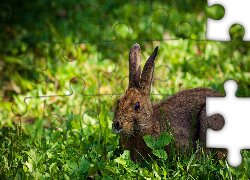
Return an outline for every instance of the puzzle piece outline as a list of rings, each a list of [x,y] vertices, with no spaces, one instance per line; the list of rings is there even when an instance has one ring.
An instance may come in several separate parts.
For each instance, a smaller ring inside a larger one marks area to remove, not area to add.
[[[206,141],[207,147],[214,148],[227,148],[229,152],[228,157],[229,164],[235,167],[240,165],[242,162],[242,157],[239,151],[245,149],[250,149],[250,145],[247,146],[247,139],[248,135],[246,127],[248,127],[247,122],[245,118],[242,114],[247,113],[247,108],[250,103],[250,99],[248,98],[236,97],[235,95],[238,88],[236,81],[232,80],[228,80],[224,82],[224,88],[226,92],[226,97],[206,97],[206,115],[209,116],[216,114],[222,114],[225,120],[225,124],[223,128],[219,131],[215,131],[210,129],[207,130],[207,137]],[[245,126],[242,125],[245,123]]]
[[[225,13],[223,17],[219,20],[215,20],[210,18],[207,19],[207,29],[206,38],[207,40],[211,40],[230,41],[229,32],[230,27],[235,24],[239,24],[243,26],[245,30],[245,34],[243,38],[243,41],[249,41],[250,39],[250,34],[249,32],[250,28],[250,24],[246,22],[248,22],[247,17],[249,17],[245,14],[241,14],[244,13],[250,13],[247,9],[248,5],[248,1],[244,0],[237,1],[237,2],[232,0],[228,1],[222,0],[208,0],[208,6],[212,7],[211,6],[219,4],[220,5],[225,9]],[[236,13],[232,13],[236,11],[238,12]]]

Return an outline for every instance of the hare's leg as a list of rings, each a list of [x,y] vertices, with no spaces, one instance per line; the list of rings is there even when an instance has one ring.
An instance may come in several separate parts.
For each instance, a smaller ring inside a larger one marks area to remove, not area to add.
[[[223,116],[216,114],[212,116],[207,117],[206,114],[206,104],[202,109],[202,110],[199,115],[198,118],[200,121],[200,129],[199,136],[200,146],[203,147],[205,146],[206,142],[206,132],[207,128],[211,128],[213,130],[217,131],[223,128],[223,127],[225,123]],[[227,154],[227,149],[220,149],[216,156],[217,156],[218,159],[221,159],[223,155],[223,154]],[[206,148],[206,153],[207,155],[210,151],[210,149],[208,148]]]

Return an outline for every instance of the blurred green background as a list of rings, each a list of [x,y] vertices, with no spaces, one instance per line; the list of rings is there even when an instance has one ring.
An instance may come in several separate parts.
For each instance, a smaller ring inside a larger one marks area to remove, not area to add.
[[[81,132],[81,128],[89,127],[93,137],[99,139],[97,131],[102,109],[105,113],[110,130],[117,97],[124,93],[128,85],[128,56],[131,46],[136,43],[140,44],[142,55],[142,66],[145,62],[155,47],[159,45],[159,52],[157,58],[151,97],[154,100],[161,100],[184,89],[199,87],[209,87],[225,95],[223,84],[227,79],[235,79],[238,83],[237,96],[249,96],[250,77],[249,68],[249,42],[243,42],[244,29],[239,25],[234,25],[230,30],[231,42],[206,41],[206,18],[221,19],[226,11],[220,6],[207,7],[206,1],[137,1],[68,1],[64,0],[58,1],[41,0],[33,1],[3,1],[0,10],[0,69],[0,85],[1,91],[0,102],[0,127],[3,146],[10,146],[13,142],[6,142],[6,137],[10,138],[10,134],[17,135],[18,125],[22,121],[22,131],[27,137],[20,141],[28,146],[33,146],[38,137],[38,129],[42,128],[41,134],[53,132],[63,129],[70,130],[64,126],[71,118],[74,123],[70,129]],[[118,145],[118,138],[110,133],[109,140],[115,141],[114,150]],[[1,173],[12,172],[5,168]],[[12,164],[15,169],[19,169]],[[21,164],[27,161],[23,160]]]

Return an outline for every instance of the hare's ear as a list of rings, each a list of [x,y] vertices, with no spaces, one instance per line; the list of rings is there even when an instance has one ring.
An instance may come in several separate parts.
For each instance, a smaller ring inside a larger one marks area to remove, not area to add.
[[[129,88],[139,88],[139,83],[141,72],[141,53],[140,46],[137,44],[134,44],[130,50],[129,57]]]
[[[141,89],[145,92],[143,93],[150,94],[151,86],[152,81],[154,72],[155,64],[155,62],[158,50],[158,46],[157,46],[154,51],[145,64],[143,69],[141,78],[140,83],[140,85]]]

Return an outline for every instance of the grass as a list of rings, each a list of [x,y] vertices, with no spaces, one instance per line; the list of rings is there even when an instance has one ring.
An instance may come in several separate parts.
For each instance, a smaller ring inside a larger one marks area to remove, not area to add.
[[[3,2],[9,5],[13,13],[11,17],[2,23],[3,28],[0,34],[3,43],[0,43],[0,85],[1,89],[0,108],[0,179],[7,179],[137,179],[249,179],[249,151],[242,150],[243,162],[239,167],[234,168],[230,166],[226,162],[213,159],[211,154],[203,155],[201,159],[194,158],[199,151],[191,150],[191,155],[187,157],[182,153],[175,157],[176,148],[172,148],[172,152],[166,156],[162,150],[153,146],[158,154],[158,160],[153,159],[143,164],[135,164],[129,160],[129,152],[123,150],[118,137],[112,133],[111,126],[117,99],[126,89],[128,85],[128,54],[132,44],[139,43],[141,47],[142,66],[154,48],[159,45],[159,53],[157,57],[152,90],[151,99],[156,101],[161,100],[184,89],[199,87],[209,87],[225,95],[223,84],[229,78],[235,79],[238,83],[237,96],[246,97],[250,96],[249,86],[250,74],[250,56],[248,51],[250,44],[242,41],[244,30],[238,25],[233,26],[230,31],[233,41],[229,42],[201,41],[195,41],[204,37],[207,17],[219,19],[224,11],[220,9],[206,7],[206,2],[187,1],[178,3],[174,1],[145,3],[139,2],[128,3],[114,2],[109,2],[102,4],[98,2],[77,2],[73,1],[60,3],[40,0],[35,3]],[[0,12],[1,17],[8,16],[8,8]],[[105,15],[101,21],[97,21],[100,14]],[[151,11],[163,6],[165,10]],[[168,11],[168,21],[165,21],[167,17],[165,9]],[[167,36],[176,40],[166,40]],[[70,94],[66,95],[67,90]]]
[[[247,179],[249,175],[248,164],[249,151],[242,151],[244,161],[239,167],[235,168],[229,166],[226,161],[214,159],[212,154],[205,155],[202,148],[199,148],[195,151],[191,151],[190,156],[181,155],[175,156],[176,149],[172,147],[171,153],[167,155],[161,147],[169,143],[173,137],[164,131],[154,143],[149,135],[144,137],[149,147],[153,149],[153,152],[159,159],[151,159],[142,164],[134,164],[129,157],[129,151],[123,151],[117,137],[112,133],[111,124],[112,120],[107,117],[107,109],[103,107],[99,119],[100,125],[90,126],[82,124],[80,118],[72,113],[67,116],[68,120],[58,129],[46,129],[42,128],[42,121],[37,121],[33,126],[33,132],[29,135],[23,131],[22,121],[16,125],[15,129],[8,127],[1,129],[1,141],[2,146],[1,151],[1,178],[12,177],[18,179],[45,179],[85,179],[89,177],[97,179],[129,179],[133,178],[144,179],[150,178],[157,179],[219,179],[232,179],[232,177],[239,179]],[[196,158],[199,149],[202,155],[201,158]]]

